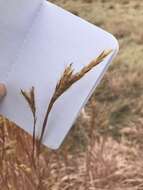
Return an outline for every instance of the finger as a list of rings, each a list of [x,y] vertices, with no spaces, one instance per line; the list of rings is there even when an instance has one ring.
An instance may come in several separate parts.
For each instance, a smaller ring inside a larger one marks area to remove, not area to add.
[[[5,85],[0,83],[0,101],[6,94],[6,89]]]

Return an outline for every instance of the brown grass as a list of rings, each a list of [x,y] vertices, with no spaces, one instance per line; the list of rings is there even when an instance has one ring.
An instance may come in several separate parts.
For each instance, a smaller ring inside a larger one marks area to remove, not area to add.
[[[94,189],[96,190],[101,189],[105,190],[110,189],[141,189],[142,185],[142,154],[139,147],[134,145],[128,149],[128,142],[124,137],[122,140],[122,144],[120,144],[107,135],[102,136],[95,130],[94,125],[96,125],[95,115],[96,113],[95,107],[98,106],[93,103],[91,108],[92,110],[91,114],[93,114],[90,123],[90,127],[88,139],[88,145],[85,152],[76,151],[72,153],[68,144],[66,144],[57,152],[48,150],[43,147],[37,167],[34,166],[31,158],[32,142],[32,138],[27,134],[23,132],[11,123],[6,120],[1,121],[1,125],[5,125],[4,129],[5,131],[5,143],[1,140],[2,147],[4,147],[3,152],[3,159],[1,164],[0,177],[1,186],[4,190],[7,189],[26,189],[54,190],[59,189]]]
[[[83,77],[91,70],[105,59],[111,52],[111,50],[109,51],[103,51],[95,60],[91,61],[88,65],[84,67],[78,72],[74,74],[74,69],[72,69],[72,64],[71,64],[64,70],[63,74],[60,79],[56,86],[55,91],[52,97],[48,106],[48,107],[44,120],[42,127],[42,130],[40,138],[40,145],[41,143],[43,138],[47,123],[50,112],[53,106],[59,97],[69,89],[72,85],[78,81]]]
[[[67,91],[72,85],[78,81],[83,77],[91,70],[105,59],[112,51],[111,50],[109,51],[103,51],[97,58],[90,62],[87,66],[83,67],[80,71],[74,74],[74,69],[72,69],[72,64],[69,65],[64,71],[62,75],[55,88],[54,94],[53,95],[47,108],[47,111],[43,122],[41,134],[39,139],[36,139],[35,135],[36,121],[37,121],[36,114],[36,106],[35,97],[34,88],[33,86],[29,92],[22,90],[21,91],[22,96],[24,97],[28,104],[30,108],[33,115],[33,138],[33,149],[32,153],[33,161],[34,163],[34,158],[35,150],[37,150],[37,154],[35,154],[39,157],[40,150],[40,146],[42,143],[43,138],[47,123],[49,115],[51,111],[53,106],[59,97]]]
[[[21,90],[21,93],[27,102],[31,110],[33,117],[33,138],[32,136],[33,140],[33,148],[32,152],[33,160],[34,161],[35,148],[36,138],[35,134],[36,132],[36,123],[37,119],[36,114],[36,109],[35,94],[35,90],[33,86],[29,92],[28,92]]]
[[[0,162],[0,189],[5,190],[26,190],[28,189],[33,190],[37,189],[48,190],[115,190],[143,190],[143,96],[143,87],[142,85],[143,77],[142,73],[143,69],[142,64],[143,56],[142,52],[143,46],[141,42],[142,27],[142,12],[143,2],[139,0],[107,0],[109,1],[93,0],[91,3],[84,0],[71,0],[67,1],[63,0],[51,0],[79,15],[93,23],[102,23],[102,27],[118,35],[120,44],[120,53],[117,59],[110,68],[100,85],[90,100],[87,106],[82,110],[81,114],[68,137],[60,150],[56,152],[48,150],[42,146],[42,152],[40,156],[39,167],[35,168],[32,163],[31,156],[33,142],[30,136],[5,119],[0,117],[0,152],[1,159]],[[122,21],[121,32],[120,29],[120,24]],[[123,24],[126,30],[123,29]],[[130,35],[127,35],[128,31]]]

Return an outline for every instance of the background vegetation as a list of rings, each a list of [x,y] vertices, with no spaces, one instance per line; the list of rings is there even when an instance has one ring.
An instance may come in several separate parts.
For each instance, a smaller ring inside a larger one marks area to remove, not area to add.
[[[120,45],[120,53],[106,74],[100,85],[93,95],[85,108],[81,112],[80,116],[77,121],[72,130],[59,151],[51,151],[44,147],[42,149],[42,153],[38,161],[36,159],[34,162],[31,156],[32,148],[32,138],[1,116],[0,118],[0,189],[7,190],[71,190],[143,190],[143,73],[143,32],[142,28],[143,24],[143,1],[139,0],[50,0],[77,15],[103,28],[112,33],[118,38]]]

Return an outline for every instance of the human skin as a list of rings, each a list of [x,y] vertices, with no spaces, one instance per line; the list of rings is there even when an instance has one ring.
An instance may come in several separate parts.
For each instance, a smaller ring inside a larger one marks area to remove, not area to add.
[[[3,99],[6,94],[6,88],[4,84],[0,83],[0,101]]]

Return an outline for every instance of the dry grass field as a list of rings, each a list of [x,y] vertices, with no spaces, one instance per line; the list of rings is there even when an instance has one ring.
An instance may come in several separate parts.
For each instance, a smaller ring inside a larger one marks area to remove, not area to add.
[[[9,121],[0,116],[0,190],[143,190],[143,27],[143,0],[51,0],[51,2],[61,6],[75,14],[105,29],[113,34],[118,38],[120,45],[120,51],[118,56],[106,74],[104,78],[86,106],[82,111],[77,121],[59,151],[51,151],[43,147],[38,158],[32,156],[32,138]]]

